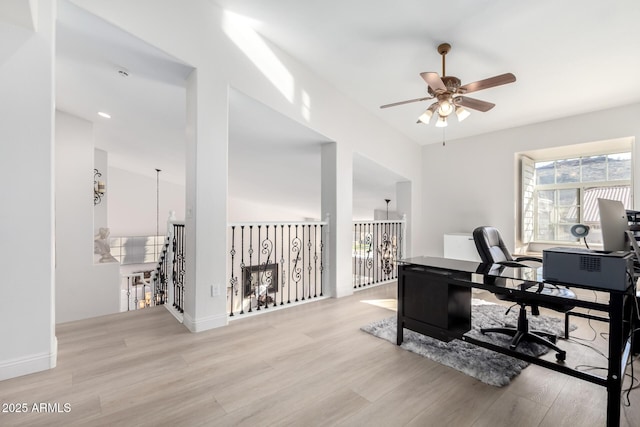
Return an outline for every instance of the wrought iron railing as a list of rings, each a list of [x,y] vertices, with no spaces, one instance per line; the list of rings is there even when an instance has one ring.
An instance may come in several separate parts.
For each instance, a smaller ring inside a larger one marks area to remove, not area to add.
[[[352,266],[353,288],[357,290],[368,286],[386,283],[397,279],[397,260],[403,258],[405,237],[405,220],[386,220],[382,221],[367,221],[353,222],[353,239]]]
[[[125,280],[127,285],[125,306],[121,304],[121,311],[128,311],[142,309],[154,305],[152,278],[151,271],[141,271],[128,274],[123,274],[122,276]]]
[[[183,222],[178,222],[171,216],[167,223],[167,236],[162,248],[153,276],[153,286],[152,305],[163,305],[180,321],[182,322],[184,297],[185,252],[185,226]]]
[[[227,312],[230,317],[293,304],[324,296],[325,252],[328,221],[292,222],[230,223],[228,229],[229,234],[228,263],[227,270],[230,274],[226,292],[227,300]],[[397,261],[403,257],[405,237],[405,220],[354,222],[353,227],[353,286],[356,290],[371,285],[385,283],[397,279]],[[168,304],[180,317],[184,310],[185,240],[185,224],[170,220],[167,239],[164,245],[154,277],[152,304]],[[134,303],[139,305],[142,298],[138,298]]]
[[[325,235],[327,228],[327,222],[271,222],[267,223],[229,223],[229,233],[228,270],[231,274],[227,288],[227,311],[230,317],[295,303],[324,296],[323,288]]]
[[[168,285],[170,278],[170,273],[171,273],[169,261],[169,248],[171,241],[171,236],[167,236],[161,251],[159,257],[153,279],[154,287],[154,298],[153,296],[154,305],[162,305],[166,303],[168,291]]]
[[[184,301],[184,286],[185,264],[185,225],[183,224],[174,223],[173,227],[172,246],[171,244],[173,258],[172,261],[172,284],[173,290],[172,294],[173,298],[173,306],[178,312],[183,313],[184,309],[183,305]]]

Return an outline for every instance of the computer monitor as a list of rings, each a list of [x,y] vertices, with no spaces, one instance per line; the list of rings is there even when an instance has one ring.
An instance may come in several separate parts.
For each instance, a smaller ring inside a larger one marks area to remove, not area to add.
[[[622,202],[616,200],[602,199],[598,198],[598,203],[604,251],[628,251],[630,247],[626,239],[626,233],[629,229],[629,226],[626,211]]]

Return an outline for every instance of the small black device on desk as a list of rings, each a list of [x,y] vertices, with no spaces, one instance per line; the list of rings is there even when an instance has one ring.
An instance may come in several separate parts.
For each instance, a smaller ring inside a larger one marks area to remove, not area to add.
[[[543,277],[545,281],[578,285],[599,289],[623,291],[629,287],[630,283],[629,278],[633,276],[634,254],[627,251],[605,252],[592,250],[584,248],[574,248],[556,247],[543,251]]]

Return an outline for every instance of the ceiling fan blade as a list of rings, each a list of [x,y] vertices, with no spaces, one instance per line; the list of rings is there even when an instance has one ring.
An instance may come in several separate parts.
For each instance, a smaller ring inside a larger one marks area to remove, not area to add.
[[[419,98],[403,101],[393,103],[380,106],[381,109],[385,108],[392,107],[409,103],[424,101],[426,100],[433,99],[433,97],[429,96],[430,97],[425,97]]]
[[[484,112],[488,111],[493,108],[495,104],[480,100],[472,98],[460,96],[454,98],[454,104],[464,107]]]
[[[439,77],[437,73],[433,72],[423,72],[419,74],[434,92],[443,92],[448,90],[440,77]]]
[[[486,89],[497,86],[515,82],[517,77],[511,73],[507,73],[478,81],[462,86],[458,89],[458,93],[464,94]]]

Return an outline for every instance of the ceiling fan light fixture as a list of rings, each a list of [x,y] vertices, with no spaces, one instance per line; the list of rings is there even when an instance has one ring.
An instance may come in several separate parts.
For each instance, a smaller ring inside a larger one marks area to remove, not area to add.
[[[440,116],[437,121],[435,125],[437,127],[447,127],[447,121],[446,117],[442,116]]]
[[[456,106],[456,107],[455,111],[459,122],[463,121],[465,119],[471,115],[470,111],[460,106]]]
[[[418,119],[419,121],[425,124],[429,124],[430,120],[433,115],[433,112],[431,108],[428,108]]]
[[[438,111],[439,116],[443,117],[447,117],[449,115],[453,112],[453,105],[447,98],[440,100],[439,104]]]
[[[440,75],[436,72],[421,72],[420,76],[427,85],[428,95],[413,99],[383,105],[379,108],[386,108],[434,99],[435,101],[418,119],[417,123],[429,123],[433,115],[437,114],[436,127],[447,127],[447,122],[446,118],[455,112],[458,120],[463,122],[470,114],[470,110],[486,112],[492,109],[496,104],[465,96],[467,94],[515,82],[517,78],[511,73],[506,73],[463,85],[460,78],[446,74],[445,63],[445,56],[451,49],[451,45],[447,43],[441,43],[436,50],[442,57],[442,74]]]

